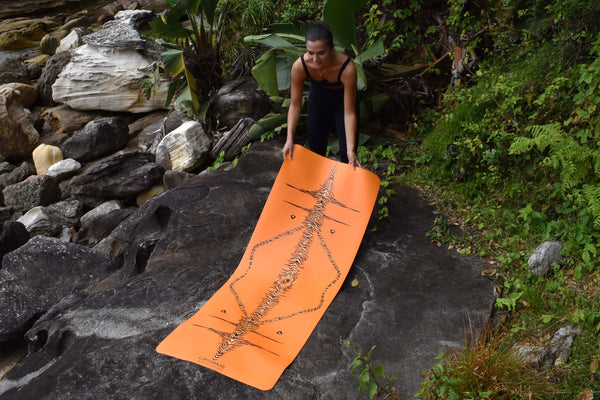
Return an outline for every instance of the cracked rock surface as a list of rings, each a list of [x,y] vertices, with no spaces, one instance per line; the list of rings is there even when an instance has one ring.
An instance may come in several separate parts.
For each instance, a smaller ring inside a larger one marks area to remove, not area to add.
[[[367,352],[375,344],[374,363],[383,365],[387,373],[399,376],[394,385],[399,393],[412,395],[418,391],[423,371],[430,368],[441,350],[461,346],[470,327],[488,319],[494,299],[492,283],[481,276],[481,261],[435,245],[425,235],[433,223],[436,211],[413,190],[399,185],[388,203],[391,219],[379,222],[375,213],[345,283],[293,363],[285,371],[273,390],[262,392],[200,366],[156,353],[155,348],[177,325],[194,314],[228,278],[238,265],[281,164],[280,142],[254,144],[233,170],[202,174],[149,200],[137,209],[108,236],[94,247],[95,252],[113,255],[123,265],[105,278],[62,298],[35,321],[26,334],[30,343],[28,355],[0,380],[0,400],[39,399],[296,399],[359,399],[357,378],[352,376],[348,367],[351,359],[340,339],[348,340]]]

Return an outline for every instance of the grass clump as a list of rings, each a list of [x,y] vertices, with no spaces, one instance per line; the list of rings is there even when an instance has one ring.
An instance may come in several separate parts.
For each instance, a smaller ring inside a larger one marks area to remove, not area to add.
[[[508,341],[504,340],[505,334],[498,330],[492,328],[488,328],[474,337],[471,342],[466,344],[463,350],[448,354],[442,353],[438,358],[443,361],[438,363],[426,374],[421,391],[417,394],[418,398],[425,400],[498,399],[514,400],[519,399],[539,399],[555,393],[555,389],[551,382],[551,377],[548,371],[540,372],[527,363],[526,358]]]

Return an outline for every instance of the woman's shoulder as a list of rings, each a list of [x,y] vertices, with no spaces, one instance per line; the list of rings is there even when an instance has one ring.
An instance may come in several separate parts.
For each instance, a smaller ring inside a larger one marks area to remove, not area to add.
[[[343,74],[350,73],[356,74],[356,69],[352,58],[349,56],[342,54],[341,61],[342,62]]]
[[[306,79],[306,73],[301,57],[298,57],[294,62],[292,65],[291,72],[293,76],[297,76],[303,79]]]

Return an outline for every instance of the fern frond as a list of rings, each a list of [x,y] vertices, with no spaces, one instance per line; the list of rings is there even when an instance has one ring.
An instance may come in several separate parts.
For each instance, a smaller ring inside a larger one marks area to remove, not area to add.
[[[591,215],[593,219],[594,223],[594,228],[600,229],[600,184],[596,183],[597,184],[586,184],[582,186],[581,194],[582,194],[585,209],[587,209]]]

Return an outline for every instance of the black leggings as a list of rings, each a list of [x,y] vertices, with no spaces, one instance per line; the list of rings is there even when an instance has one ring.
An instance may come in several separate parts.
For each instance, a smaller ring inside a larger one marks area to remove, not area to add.
[[[340,154],[340,161],[344,163],[348,163],[344,117],[344,89],[327,89],[311,81],[307,107],[307,132],[309,148],[318,154],[322,155],[326,155],[327,143],[329,134],[334,128],[337,133],[339,142]],[[356,110],[358,125],[359,108],[357,99]]]

